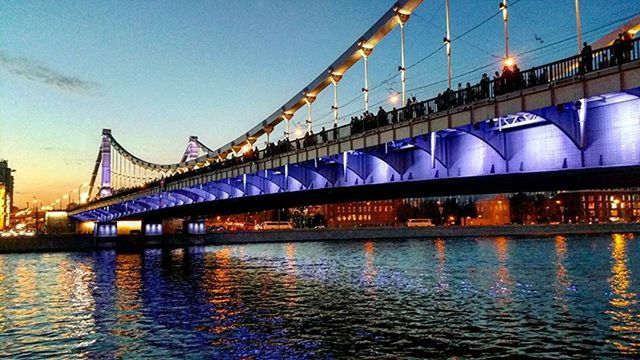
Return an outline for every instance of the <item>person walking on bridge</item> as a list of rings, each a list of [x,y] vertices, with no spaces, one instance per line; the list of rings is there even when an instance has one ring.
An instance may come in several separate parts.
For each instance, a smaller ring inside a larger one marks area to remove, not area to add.
[[[383,106],[379,106],[379,109],[377,113],[377,126],[383,126],[388,124],[386,111],[381,107]]]
[[[593,57],[592,48],[587,42],[583,42],[583,47],[581,51],[581,68],[583,73],[590,72],[593,70]]]

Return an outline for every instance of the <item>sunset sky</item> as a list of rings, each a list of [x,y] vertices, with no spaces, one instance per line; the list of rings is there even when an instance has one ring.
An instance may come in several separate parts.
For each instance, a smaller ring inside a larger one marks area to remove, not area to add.
[[[15,171],[15,205],[22,207],[35,196],[46,205],[89,180],[98,149],[102,128],[110,128],[120,143],[137,156],[159,163],[178,162],[190,135],[197,135],[208,147],[217,148],[264,119],[321,72],[369,28],[393,4],[392,0],[360,1],[324,1],[246,0],[240,1],[0,1],[0,159],[7,159]],[[574,0],[518,0],[510,9],[510,50],[516,54],[575,36]],[[496,62],[504,53],[502,19],[498,16],[453,43],[453,76]],[[411,65],[439,48],[444,34],[444,0],[424,1],[407,25],[407,65]],[[582,0],[583,39],[592,42],[623,23],[617,20],[640,12],[638,0]],[[407,85],[409,89],[439,83],[410,93],[423,99],[441,92],[446,85],[446,58],[443,49],[407,71]],[[474,27],[497,11],[498,0],[451,0],[453,37]],[[395,30],[376,48],[370,59],[370,88],[397,71],[399,60],[399,29]],[[575,38],[517,58],[523,68],[572,55],[578,50]],[[363,72],[360,62],[349,71],[339,86],[342,105],[360,96]],[[330,124],[331,91],[324,91],[313,106],[317,127]],[[371,104],[382,100],[400,88],[398,78],[371,93]],[[498,68],[489,67],[455,79],[455,83],[477,82],[482,72],[492,73]],[[364,106],[359,98],[340,109],[343,115],[359,110]],[[300,111],[292,122],[304,122],[306,111]],[[279,128],[273,136],[282,136]]]

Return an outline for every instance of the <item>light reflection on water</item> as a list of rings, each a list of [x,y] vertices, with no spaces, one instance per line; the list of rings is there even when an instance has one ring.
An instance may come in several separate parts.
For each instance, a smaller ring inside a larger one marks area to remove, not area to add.
[[[402,358],[527,356],[550,357],[582,356],[591,358],[637,356],[640,350],[640,277],[640,241],[629,235],[604,236],[531,239],[493,238],[347,242],[323,242],[201,247],[168,251],[150,250],[132,255],[113,252],[0,255],[0,357],[60,357],[111,358],[148,356],[210,358]]]

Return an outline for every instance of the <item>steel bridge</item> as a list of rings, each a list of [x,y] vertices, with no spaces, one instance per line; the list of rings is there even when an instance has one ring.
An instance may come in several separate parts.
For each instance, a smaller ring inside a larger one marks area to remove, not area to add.
[[[385,114],[366,124],[338,126],[338,84],[344,73],[356,62],[362,60],[365,64],[364,103],[368,107],[367,59],[377,43],[397,25],[402,28],[421,1],[399,1],[325,71],[270,116],[235,140],[215,150],[209,148],[192,136],[179,163],[162,165],[148,162],[132,154],[117,142],[110,130],[105,129],[91,182],[92,191],[97,177],[101,180],[98,195],[94,200],[69,210],[69,214],[78,220],[104,222],[125,218],[159,219],[169,217],[255,210],[306,204],[410,196],[639,186],[640,176],[640,38],[629,41],[622,53],[615,45],[595,50],[589,67],[576,56],[526,70],[512,83],[492,81],[431,99]],[[296,111],[306,106],[308,110],[307,129],[312,134],[311,106],[318,93],[333,84],[335,127],[298,140],[289,137],[289,121]],[[259,137],[268,136],[281,121],[286,123],[284,146],[253,149]],[[405,67],[399,69],[403,85]]]

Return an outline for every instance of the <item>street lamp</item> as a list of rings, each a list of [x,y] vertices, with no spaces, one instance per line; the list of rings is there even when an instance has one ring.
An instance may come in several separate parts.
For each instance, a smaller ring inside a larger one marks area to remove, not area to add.
[[[565,208],[560,200],[556,200],[556,204],[558,205],[561,212],[561,222],[564,223],[565,221],[564,210]]]
[[[36,196],[34,196],[32,202],[33,200],[34,210],[34,234],[37,235],[38,231],[38,213],[37,200]]]
[[[507,8],[508,8],[507,0],[502,0],[499,4],[499,10],[502,10],[504,28],[505,48],[505,59],[509,59],[509,44],[508,23],[508,12]]]
[[[504,66],[511,68],[515,63],[515,59],[512,57],[506,57],[503,62]]]

